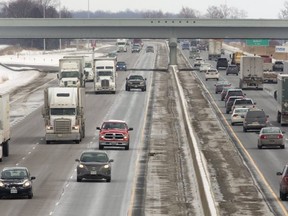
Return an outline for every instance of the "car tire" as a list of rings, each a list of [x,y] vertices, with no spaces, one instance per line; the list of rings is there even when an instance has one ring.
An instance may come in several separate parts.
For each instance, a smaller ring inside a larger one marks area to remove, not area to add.
[[[262,145],[257,145],[258,149],[262,149]]]
[[[125,150],[129,150],[129,144],[125,146]]]
[[[46,144],[50,144],[51,142],[47,140],[46,139]]]
[[[29,193],[31,194],[28,194],[28,199],[32,199],[33,197],[33,193]]]
[[[229,114],[229,112],[230,111],[226,110],[226,114]]]
[[[208,80],[207,78],[206,81]]]
[[[110,177],[106,179],[106,182],[111,182],[111,177]]]
[[[3,150],[2,148],[3,155],[4,157],[8,157],[9,155],[9,144],[8,140],[4,142],[3,145]]]
[[[77,182],[81,182],[82,180],[82,178],[77,177]]]
[[[231,121],[231,125],[234,126],[236,124],[232,122]]]
[[[247,130],[244,126],[243,128],[243,132],[247,132]]]
[[[284,192],[283,194],[280,190],[280,198],[282,201],[286,201],[287,197],[287,196]]]
[[[281,145],[280,147],[281,149],[285,149],[285,145]]]
[[[78,144],[80,143],[80,140],[75,140],[75,143]]]
[[[104,146],[100,145],[99,146],[99,150],[103,150],[104,148]]]

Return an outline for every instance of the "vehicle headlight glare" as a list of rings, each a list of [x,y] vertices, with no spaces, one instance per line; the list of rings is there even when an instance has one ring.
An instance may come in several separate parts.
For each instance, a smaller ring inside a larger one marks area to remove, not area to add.
[[[0,182],[0,187],[5,187],[4,183],[1,181]]]
[[[84,168],[84,166],[85,165],[81,164],[80,163],[79,168]]]
[[[30,187],[31,186],[31,182],[30,181],[26,181],[23,185],[23,187]]]
[[[104,164],[104,168],[107,169],[110,167],[107,163],[105,166]]]

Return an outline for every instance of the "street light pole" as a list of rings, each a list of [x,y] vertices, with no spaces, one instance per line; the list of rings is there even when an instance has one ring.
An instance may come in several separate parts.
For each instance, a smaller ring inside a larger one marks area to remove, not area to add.
[[[59,0],[59,18],[61,18],[61,0]],[[62,42],[60,37],[59,39],[59,48],[61,51],[62,47]]]
[[[43,0],[41,1],[43,8],[43,18],[44,20],[46,16],[46,12],[45,3],[43,5]],[[46,50],[46,41],[44,37],[43,39],[43,47],[44,53]]]

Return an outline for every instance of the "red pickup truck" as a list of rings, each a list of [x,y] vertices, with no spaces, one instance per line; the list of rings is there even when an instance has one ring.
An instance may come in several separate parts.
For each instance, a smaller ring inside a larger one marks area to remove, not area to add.
[[[105,148],[103,147],[125,147],[125,150],[129,150],[129,143],[130,139],[129,135],[129,131],[133,130],[133,128],[129,128],[126,122],[121,120],[109,120],[103,122],[101,127],[96,127],[97,130],[100,130],[99,135],[99,149],[101,150]]]

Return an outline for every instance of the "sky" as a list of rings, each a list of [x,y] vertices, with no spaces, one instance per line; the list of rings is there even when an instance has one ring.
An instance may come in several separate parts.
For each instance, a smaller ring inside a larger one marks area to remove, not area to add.
[[[205,14],[209,6],[215,6],[226,5],[230,7],[238,8],[238,10],[243,10],[247,12],[247,18],[256,19],[277,19],[279,13],[284,7],[284,2],[288,0],[221,0],[174,0],[147,0],[143,1],[131,0],[107,0],[101,1],[95,0],[55,0],[56,2],[60,1],[60,6],[75,11],[80,10],[89,11],[94,11],[98,10],[116,12],[120,11],[124,11],[128,9],[133,11],[138,10],[142,11],[147,10],[160,10],[163,12],[179,13],[182,7],[188,7],[195,10],[199,11],[201,14]]]

